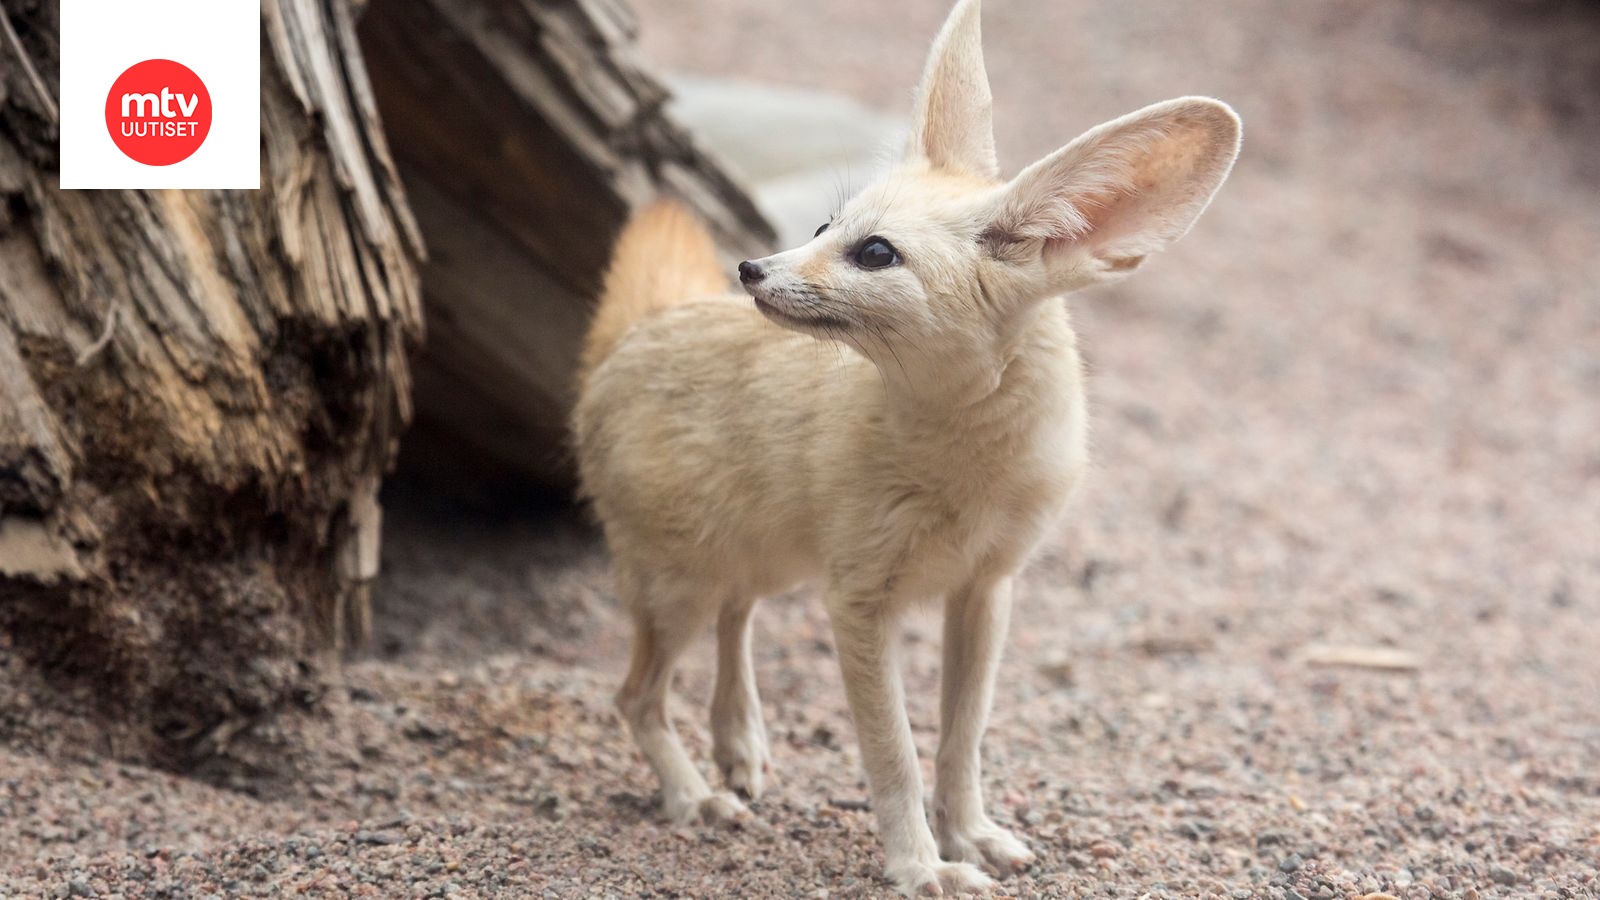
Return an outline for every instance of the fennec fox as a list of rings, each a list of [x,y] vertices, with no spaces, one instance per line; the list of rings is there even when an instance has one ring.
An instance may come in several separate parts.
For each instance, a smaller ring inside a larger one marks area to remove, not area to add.
[[[1011,605],[1011,581],[1063,506],[1084,468],[1086,427],[1081,366],[1062,294],[1124,276],[1187,232],[1229,172],[1237,152],[1241,125],[1227,105],[1204,97],[1169,100],[1100,126],[1005,182],[998,175],[976,0],[960,0],[934,43],[914,111],[913,131],[899,167],[852,200],[804,246],[738,266],[749,300],[728,294],[707,233],[676,205],[654,204],[628,225],[617,246],[583,359],[575,428],[582,482],[605,529],[619,590],[638,627],[631,668],[616,700],[634,738],[660,780],[665,815],[677,821],[734,819],[747,814],[733,792],[759,797],[771,765],[750,656],[751,611],[757,599],[809,580],[822,586],[886,858],[886,877],[905,893],[977,890],[992,884],[979,865],[1005,876],[1034,859],[1024,843],[985,814],[980,783],[980,748]],[[896,660],[895,622],[907,607],[932,599],[945,606],[940,736],[931,830]],[[714,621],[719,655],[711,713],[714,755],[729,791],[713,791],[684,750],[663,707],[675,662],[694,636]],[[814,352],[817,339],[844,345],[845,352]]]

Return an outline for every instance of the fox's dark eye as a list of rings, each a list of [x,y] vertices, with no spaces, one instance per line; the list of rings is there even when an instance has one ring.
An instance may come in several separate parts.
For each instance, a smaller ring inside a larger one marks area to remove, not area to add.
[[[877,269],[887,267],[900,262],[900,258],[895,248],[882,238],[874,236],[866,239],[860,246],[855,255],[855,261],[864,268],[871,269]]]
[[[829,222],[825,222],[817,228],[814,234],[814,237],[819,236],[828,229],[831,223]]]

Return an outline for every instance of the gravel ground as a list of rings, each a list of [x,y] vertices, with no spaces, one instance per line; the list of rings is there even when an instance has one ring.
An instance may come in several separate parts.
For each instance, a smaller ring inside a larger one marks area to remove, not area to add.
[[[1093,368],[1097,468],[1071,515],[1025,578],[987,750],[993,805],[1041,851],[1038,866],[1003,887],[1014,896],[1331,897],[1600,897],[1600,209],[1600,6],[1581,2],[1144,3],[1121,0],[991,0],[985,23],[1003,158],[1014,168],[1100,120],[1169,95],[1209,92],[1235,102],[1247,125],[1242,164],[1194,235],[1123,288],[1073,300]],[[0,667],[9,745],[0,747],[0,896],[882,896],[879,855],[823,614],[808,597],[774,599],[758,615],[759,673],[775,748],[777,784],[742,831],[675,830],[656,821],[652,782],[609,708],[627,642],[593,534],[568,517],[468,518],[400,498],[393,503],[376,643],[305,716],[257,728],[263,742],[302,748],[290,761],[251,757],[197,780],[127,764],[90,727],[30,703],[39,688],[16,666]],[[779,5],[727,0],[648,0],[641,11],[648,53],[677,68],[843,90],[888,110],[903,103],[944,4],[890,9],[844,0]],[[918,619],[908,631],[912,712],[925,756],[934,746],[937,623]],[[706,761],[710,642],[686,664],[677,708],[693,750]]]

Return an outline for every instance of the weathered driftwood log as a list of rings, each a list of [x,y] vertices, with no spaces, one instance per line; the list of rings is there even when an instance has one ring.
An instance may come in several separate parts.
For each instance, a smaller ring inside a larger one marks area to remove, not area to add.
[[[420,242],[380,131],[346,0],[267,0],[262,7],[262,190],[255,192],[60,191],[57,186],[58,4],[49,0],[0,0],[0,277],[0,629],[0,652],[22,652],[58,677],[86,680],[122,722],[148,723],[134,752],[169,756],[210,750],[242,723],[304,696],[320,661],[365,610],[364,586],[377,567],[377,488],[409,413],[408,347],[420,338]]]
[[[396,159],[430,252],[422,274],[430,333],[416,375],[417,423],[407,441],[402,463],[457,469],[470,476],[490,471],[561,487],[569,477],[563,447],[574,362],[613,237],[633,207],[664,190],[692,204],[716,231],[731,261],[767,252],[773,233],[746,195],[662,108],[669,94],[638,60],[631,14],[615,0],[371,0],[358,28],[376,96]]]

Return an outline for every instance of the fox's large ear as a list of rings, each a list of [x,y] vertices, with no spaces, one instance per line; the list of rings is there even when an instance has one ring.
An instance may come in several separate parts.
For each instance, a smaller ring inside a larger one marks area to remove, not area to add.
[[[925,158],[933,167],[991,179],[998,174],[992,125],[992,100],[981,48],[980,0],[958,0],[933,44],[913,110],[913,129],[907,151],[911,158]]]
[[[1024,170],[1005,188],[985,240],[1002,252],[1039,241],[1050,269],[1086,283],[1132,271],[1149,254],[1163,249],[1186,234],[1227,176],[1238,153],[1242,127],[1231,107],[1212,98],[1189,97],[1158,103],[1090,130],[1072,143]]]

